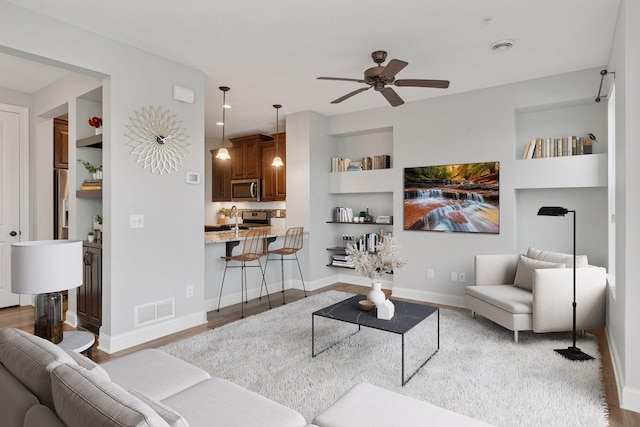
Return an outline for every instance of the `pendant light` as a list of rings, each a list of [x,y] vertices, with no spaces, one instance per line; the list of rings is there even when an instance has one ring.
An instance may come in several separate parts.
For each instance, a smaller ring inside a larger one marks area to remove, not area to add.
[[[273,106],[276,110],[276,135],[275,152],[275,156],[272,163],[272,166],[277,167],[283,166],[284,164],[281,158],[279,157],[278,152],[279,129],[279,120],[278,110],[283,106],[278,104],[274,104]]]
[[[225,86],[220,86],[219,88],[223,93],[222,118],[222,122],[218,122],[217,124],[222,126],[222,142],[221,147],[218,151],[215,157],[222,160],[226,160],[231,159],[228,150],[224,147],[225,141],[225,110],[232,107],[226,103],[226,92],[230,90],[230,88]]]

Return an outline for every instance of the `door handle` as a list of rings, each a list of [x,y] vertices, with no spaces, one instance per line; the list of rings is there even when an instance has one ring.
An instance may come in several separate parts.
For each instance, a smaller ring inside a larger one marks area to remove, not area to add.
[[[91,253],[88,251],[86,251],[84,255],[84,263],[87,267],[88,266],[92,264],[91,259]]]
[[[250,189],[251,195],[252,198],[256,198],[257,189],[257,185],[254,181],[254,183],[251,183]]]
[[[18,235],[19,234],[15,231],[11,231],[10,234],[10,236],[14,237]]]

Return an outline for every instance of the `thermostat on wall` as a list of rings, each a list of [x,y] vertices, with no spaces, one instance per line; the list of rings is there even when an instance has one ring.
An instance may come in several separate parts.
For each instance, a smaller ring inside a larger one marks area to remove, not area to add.
[[[191,184],[199,184],[200,182],[200,173],[196,172],[186,172],[185,177],[186,183]]]

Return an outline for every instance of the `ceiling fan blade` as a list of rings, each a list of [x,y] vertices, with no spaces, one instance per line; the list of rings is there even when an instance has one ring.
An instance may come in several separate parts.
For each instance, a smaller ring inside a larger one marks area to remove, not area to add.
[[[379,91],[382,93],[382,94],[393,107],[395,107],[404,104],[404,102],[395,91],[391,88],[385,88]]]
[[[421,87],[442,88],[444,89],[449,87],[449,80],[438,80],[416,79],[402,79],[400,80],[396,80],[393,84],[400,87],[404,86]]]
[[[351,81],[361,83],[365,83],[364,80],[358,79],[347,78],[327,77],[319,77],[316,79],[323,80],[328,80],[347,81]]]
[[[381,73],[383,76],[393,78],[399,72],[407,66],[408,62],[396,59],[392,59],[384,68]]]
[[[349,93],[331,102],[332,104],[336,104],[341,102],[353,96],[358,94],[371,88],[371,86],[367,86],[356,90]]]

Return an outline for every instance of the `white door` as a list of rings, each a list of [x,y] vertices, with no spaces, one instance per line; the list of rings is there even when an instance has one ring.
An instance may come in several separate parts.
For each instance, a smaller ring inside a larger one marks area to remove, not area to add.
[[[11,293],[10,257],[11,243],[20,241],[20,167],[21,137],[20,114],[19,110],[8,105],[0,104],[0,308],[19,304],[19,295]]]

